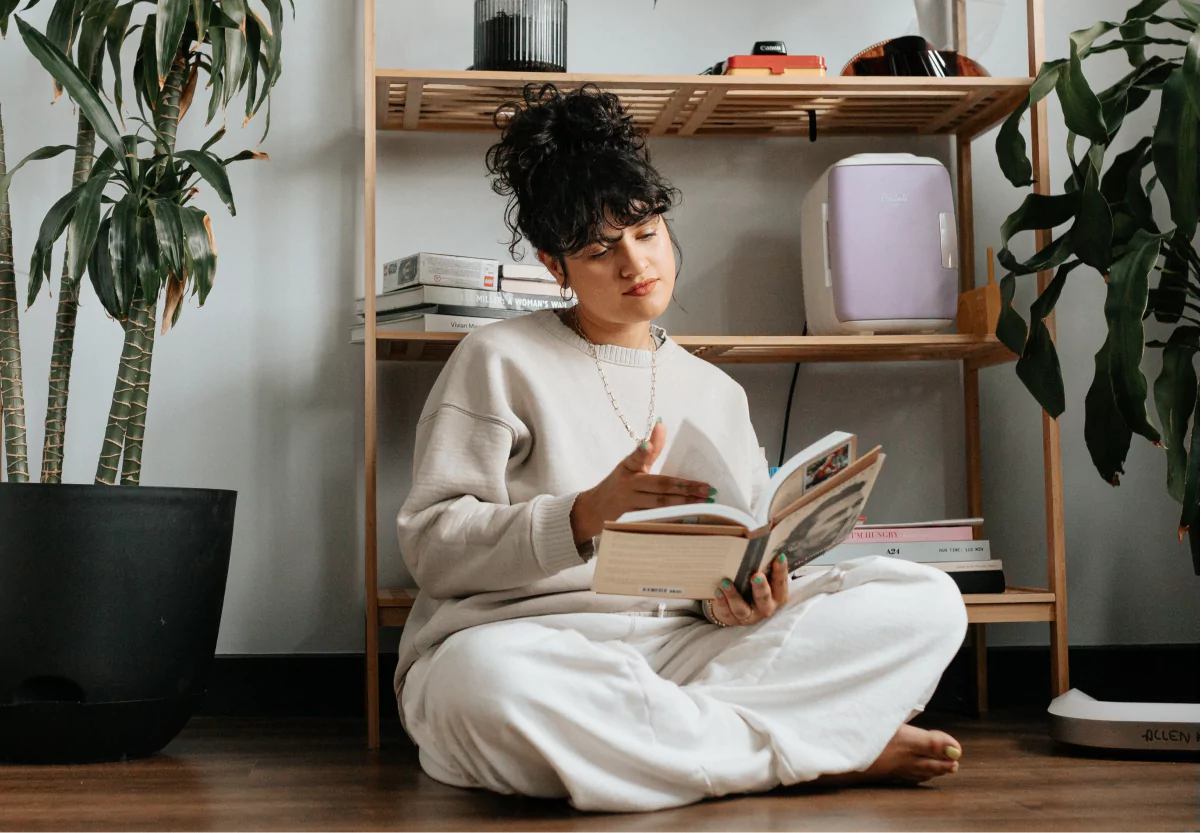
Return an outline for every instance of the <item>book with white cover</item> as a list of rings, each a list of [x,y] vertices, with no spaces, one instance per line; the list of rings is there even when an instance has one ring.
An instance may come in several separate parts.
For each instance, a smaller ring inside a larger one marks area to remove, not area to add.
[[[854,435],[837,431],[800,452],[775,474],[756,507],[750,506],[714,442],[688,420],[677,429],[672,445],[665,453],[661,474],[706,482],[717,489],[717,503],[667,507],[628,513],[606,524],[600,537],[592,588],[597,593],[707,599],[723,578],[730,577],[740,592],[747,593],[752,575],[766,568],[777,553],[785,553],[790,571],[808,563],[847,536],[861,513],[885,458],[878,447],[856,459]]]
[[[554,276],[542,263],[503,263],[498,266],[501,279],[509,278],[542,282],[556,283]]]
[[[1003,570],[1003,564],[1001,559],[989,559],[981,561],[931,562],[927,565],[949,573],[956,572],[980,572],[999,571]],[[828,564],[820,564],[815,561],[803,566],[794,572],[796,576],[803,576],[823,572],[832,569],[838,565]]]
[[[820,565],[830,565],[869,555],[885,555],[919,563],[942,562],[987,561],[991,559],[990,543],[986,540],[965,541],[905,542],[840,543],[812,563]]]
[[[565,308],[573,305],[575,301],[564,301],[556,294],[552,296],[521,294],[504,291],[480,290],[446,286],[418,285],[384,294],[376,297],[376,315],[428,305],[442,305],[528,311],[551,308]],[[364,315],[365,303],[363,299],[356,299],[356,315]]]
[[[388,321],[386,325],[377,323],[377,330],[448,333],[470,331],[503,319],[497,318],[481,318],[431,313],[420,313],[410,317]],[[356,344],[365,342],[365,324],[359,324],[351,327],[351,343]]]
[[[494,260],[453,255],[420,252],[398,260],[390,261],[384,264],[382,292],[386,293],[418,284],[435,285],[494,291],[498,289],[498,262]]]
[[[561,289],[557,282],[548,282],[531,280],[517,279],[502,277],[500,281],[500,289],[505,292],[519,293],[523,294],[553,297],[562,300]],[[575,301],[568,301],[569,305]]]

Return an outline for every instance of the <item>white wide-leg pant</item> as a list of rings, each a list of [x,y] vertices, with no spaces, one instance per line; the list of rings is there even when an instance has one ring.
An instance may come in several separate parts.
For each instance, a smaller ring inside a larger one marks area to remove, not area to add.
[[[460,631],[416,662],[407,675],[400,705],[425,773],[446,784],[543,797],[567,797],[579,810],[646,811],[688,804],[706,797],[768,789],[869,767],[901,725],[921,711],[965,636],[967,612],[954,581],[937,569],[871,556],[792,582],[789,605],[755,626],[721,628],[690,617],[646,617],[609,614],[564,614],[497,622]]]

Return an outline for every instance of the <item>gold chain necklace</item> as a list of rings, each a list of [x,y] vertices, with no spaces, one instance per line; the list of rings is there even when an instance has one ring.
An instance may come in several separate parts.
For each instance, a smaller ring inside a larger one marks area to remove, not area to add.
[[[658,345],[654,337],[653,327],[649,329],[651,340],[651,368],[652,374],[650,394],[650,405],[647,421],[646,436],[638,437],[632,430],[616,399],[599,360],[596,345],[587,337],[580,324],[578,310],[572,310],[572,316],[574,328],[587,345],[612,406],[614,410],[631,439],[640,442],[649,440],[654,427],[656,404],[657,358]]]

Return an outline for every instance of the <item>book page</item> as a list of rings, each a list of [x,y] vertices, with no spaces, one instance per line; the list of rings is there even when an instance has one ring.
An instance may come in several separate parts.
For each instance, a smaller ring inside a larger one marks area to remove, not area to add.
[[[740,529],[753,529],[756,525],[755,519],[741,510],[718,504],[698,503],[634,511],[625,513],[618,518],[618,523],[640,523],[657,522],[698,523],[712,522],[716,519],[738,525]]]
[[[748,497],[744,494],[717,445],[698,427],[688,419],[684,419],[670,442],[659,474],[704,482],[718,491],[714,498],[716,502],[738,510],[746,515],[752,515]]]
[[[773,516],[781,509],[792,504],[810,489],[829,479],[847,467],[855,460],[856,442],[855,435],[844,432],[833,432],[795,455],[772,478],[773,493],[769,505],[759,508],[763,521]]]
[[[632,533],[606,530],[601,536],[593,579],[593,589],[596,593],[664,597],[700,600],[712,598],[722,578],[733,577],[748,541],[740,537],[715,535],[692,536]]]
[[[790,573],[818,557],[842,541],[851,533],[866,502],[885,458],[885,454],[877,454],[867,465],[845,472],[846,477],[832,479],[822,490],[813,492],[813,498],[780,520],[769,536],[764,558],[770,559],[782,551],[787,557]]]

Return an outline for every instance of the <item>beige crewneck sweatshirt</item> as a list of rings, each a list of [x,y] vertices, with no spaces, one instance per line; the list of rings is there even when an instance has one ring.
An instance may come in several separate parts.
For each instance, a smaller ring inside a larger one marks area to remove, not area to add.
[[[613,407],[587,343],[553,311],[541,311],[488,325],[470,333],[455,350],[429,395],[417,427],[412,488],[396,519],[401,553],[420,590],[401,640],[395,682],[398,696],[407,670],[416,659],[459,630],[499,620],[571,612],[649,615],[665,606],[676,615],[701,612],[694,601],[595,594],[591,589],[593,566],[588,545],[576,550],[569,515],[578,493],[598,484],[635,446]],[[670,445],[674,428],[687,416],[720,446],[744,493],[756,501],[767,480],[766,462],[760,453],[743,389],[716,366],[690,355],[657,328],[655,413],[664,420]],[[651,393],[652,352],[601,344],[596,353],[618,405],[634,433],[645,433]]]

